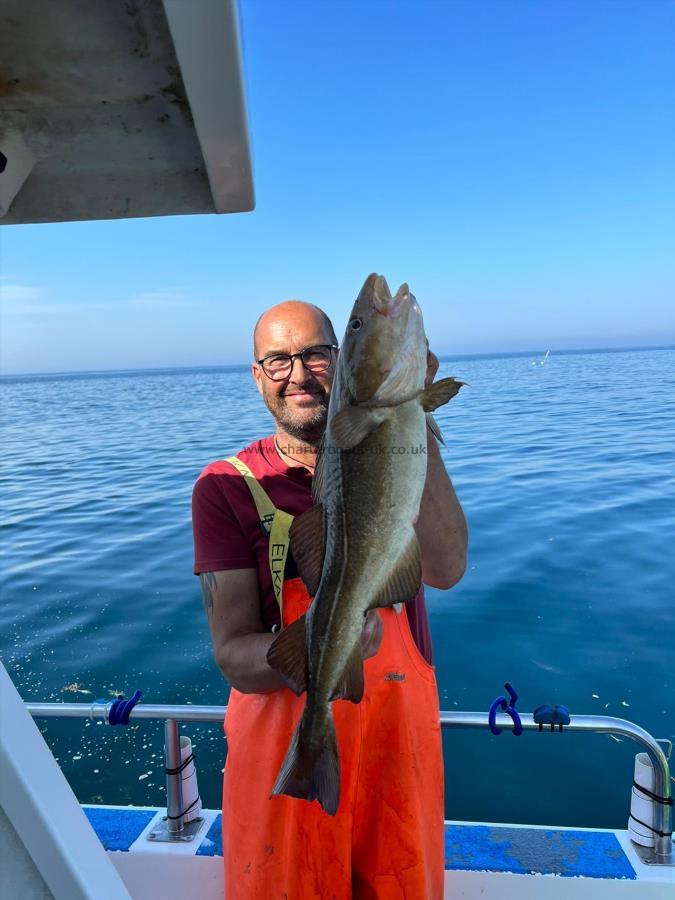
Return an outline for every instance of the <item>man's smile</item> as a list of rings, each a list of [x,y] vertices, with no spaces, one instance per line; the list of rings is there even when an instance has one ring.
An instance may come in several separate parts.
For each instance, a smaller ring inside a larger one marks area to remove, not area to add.
[[[283,395],[286,398],[293,398],[296,400],[300,400],[320,396],[320,392],[314,391],[296,391],[292,392],[288,392]]]

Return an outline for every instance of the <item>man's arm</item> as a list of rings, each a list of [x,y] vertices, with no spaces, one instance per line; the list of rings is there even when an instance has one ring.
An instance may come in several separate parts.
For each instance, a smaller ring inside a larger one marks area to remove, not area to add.
[[[465,572],[468,540],[467,524],[462,509],[444,465],[437,442],[431,431],[427,428],[428,447],[426,480],[417,521],[415,527],[421,554],[423,583],[445,590],[458,582]],[[427,368],[425,387],[431,384],[439,368],[439,358],[427,347]]]
[[[260,615],[260,603],[258,582],[256,570],[252,568],[201,573],[200,580],[205,611],[211,634],[214,658],[221,671],[230,684],[242,693],[268,693],[286,686],[281,675],[267,664],[266,654],[276,635],[266,630]]]
[[[437,441],[427,428],[428,446],[426,480],[418,518],[415,525],[422,562],[422,577],[425,584],[442,589],[450,588],[460,580],[465,571],[468,539],[468,531],[464,515],[442,460]]]
[[[268,665],[266,655],[276,635],[266,630],[260,616],[260,602],[256,569],[232,570],[200,573],[200,580],[205,611],[211,634],[214,658],[223,675],[234,688],[243,693],[268,693],[287,686],[282,676]],[[379,648],[382,638],[382,624],[377,610],[372,610],[366,617],[362,633],[362,652],[364,660],[373,656]]]

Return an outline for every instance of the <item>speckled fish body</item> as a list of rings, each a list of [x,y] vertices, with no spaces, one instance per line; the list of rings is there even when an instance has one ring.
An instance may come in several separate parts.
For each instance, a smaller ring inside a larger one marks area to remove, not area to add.
[[[298,693],[307,690],[306,707],[272,793],[318,800],[327,812],[336,813],[340,793],[339,762],[331,704],[336,698],[359,702],[364,690],[361,636],[366,612],[414,598],[421,584],[421,563],[414,528],[426,477],[427,413],[455,395],[462,383],[447,378],[424,390],[428,346],[420,308],[405,284],[393,298],[383,277],[373,274],[367,279],[353,307],[339,356],[328,411],[328,421],[313,486],[315,507],[295,521],[291,531],[291,548],[313,600],[307,615],[281,635],[270,650],[269,664],[281,670]]]

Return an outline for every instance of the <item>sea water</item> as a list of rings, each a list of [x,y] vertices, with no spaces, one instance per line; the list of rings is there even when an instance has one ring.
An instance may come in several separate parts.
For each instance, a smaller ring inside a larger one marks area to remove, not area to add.
[[[454,375],[470,385],[436,415],[447,441],[442,454],[469,521],[470,553],[465,578],[450,591],[427,590],[441,709],[485,711],[508,679],[519,693],[518,708],[527,713],[542,703],[567,705],[572,714],[602,714],[632,719],[659,738],[675,738],[675,349],[640,351],[531,354],[444,359],[438,376]],[[192,575],[191,488],[202,467],[271,432],[271,421],[245,367],[2,378],[3,450],[0,473],[3,502],[2,617],[0,652],[25,701],[88,702],[142,689],[145,703],[226,704],[229,688],[214,664],[197,579]],[[444,732],[447,817],[465,820],[626,827],[636,744],[606,735],[528,732],[521,736],[457,730]],[[161,723],[133,722],[125,728],[79,719],[37,722],[81,802],[165,804]],[[195,747],[200,790],[205,806],[219,806],[225,744],[220,726],[185,725]]]

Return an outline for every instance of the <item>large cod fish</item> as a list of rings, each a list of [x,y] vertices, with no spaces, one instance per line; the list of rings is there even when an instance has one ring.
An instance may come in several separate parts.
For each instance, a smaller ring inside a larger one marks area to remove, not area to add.
[[[416,596],[421,584],[421,561],[413,524],[419,510],[426,474],[426,416],[456,394],[463,383],[447,377],[424,389],[427,360],[427,345],[420,308],[404,283],[393,298],[383,276],[369,275],[353,307],[341,347],[329,403],[328,420],[313,484],[314,507],[294,520],[290,533],[290,548],[313,601],[307,613],[282,632],[269,649],[267,659],[298,695],[307,690],[306,705],[272,792],[319,802],[327,813],[335,815],[340,799],[340,764],[331,704],[337,698],[359,703],[365,690],[360,637],[367,611],[409,601]]]

